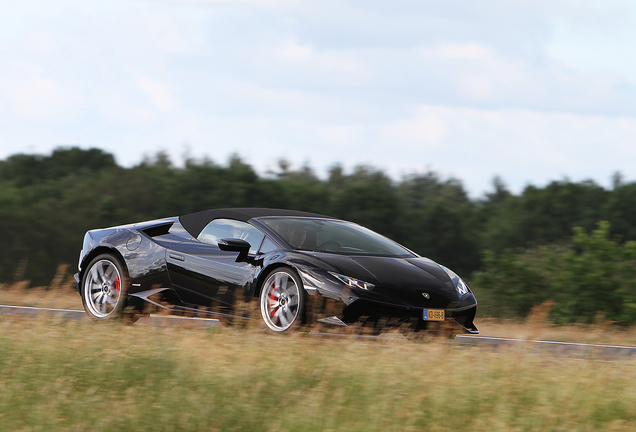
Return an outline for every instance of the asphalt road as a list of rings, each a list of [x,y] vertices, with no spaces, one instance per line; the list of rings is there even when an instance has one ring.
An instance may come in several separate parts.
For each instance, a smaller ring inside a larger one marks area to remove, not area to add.
[[[66,320],[80,320],[90,322],[90,319],[83,310],[44,308],[17,306],[0,305],[0,315],[12,315],[30,317],[48,316]],[[152,316],[140,318],[138,323],[147,322],[159,326],[173,326],[196,327],[222,327],[218,319],[194,318],[182,317],[178,316],[150,315]]]
[[[455,342],[461,346],[477,346],[494,350],[505,348],[522,348],[528,351],[550,353],[556,356],[578,358],[591,358],[599,360],[614,360],[625,357],[630,357],[636,354],[636,347],[628,346],[620,346],[596,344],[588,344],[552,341],[528,340],[474,336],[468,336],[460,335],[455,338]]]
[[[560,357],[581,358],[599,360],[615,360],[636,355],[636,347],[577,343],[499,338],[477,336],[459,335],[451,342],[459,347],[476,347],[493,351],[504,349],[521,349],[525,351],[547,353]],[[0,305],[0,315],[10,315],[32,317],[48,316],[66,320],[76,320],[91,321],[83,310],[44,308]],[[138,323],[147,323],[158,326],[204,327],[202,328],[223,327],[218,319],[194,318],[167,315],[152,315],[140,319]],[[311,332],[312,335],[326,337],[384,340],[398,339],[405,340],[402,335],[359,336],[328,333]]]

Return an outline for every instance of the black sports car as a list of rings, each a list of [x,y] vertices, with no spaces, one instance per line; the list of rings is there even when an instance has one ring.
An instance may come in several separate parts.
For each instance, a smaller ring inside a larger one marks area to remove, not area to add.
[[[90,231],[86,233],[75,278],[87,314],[97,321],[126,315],[131,319],[163,307],[175,313],[197,313],[234,323],[257,318],[257,309],[267,328],[279,332],[300,326],[317,324],[369,328],[379,331],[397,327],[420,331],[431,327],[432,322],[453,323],[458,331],[479,333],[473,322],[477,303],[470,289],[454,272],[360,225],[326,216],[298,211],[255,208],[209,210],[177,217]]]

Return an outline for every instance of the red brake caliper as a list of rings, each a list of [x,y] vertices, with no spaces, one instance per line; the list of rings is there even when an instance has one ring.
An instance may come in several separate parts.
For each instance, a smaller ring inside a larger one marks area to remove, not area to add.
[[[274,307],[276,308],[273,308],[271,313],[272,317],[273,319],[278,308],[278,306]],[[272,291],[270,295],[270,298],[275,301],[278,299],[274,296],[274,291]]]
[[[117,291],[117,297],[119,297],[120,285],[120,281],[119,276],[116,276],[115,283],[115,288]]]

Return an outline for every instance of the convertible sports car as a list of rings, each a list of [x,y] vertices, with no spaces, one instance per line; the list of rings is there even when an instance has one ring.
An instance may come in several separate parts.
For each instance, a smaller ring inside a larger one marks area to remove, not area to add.
[[[232,323],[262,318],[267,328],[276,332],[312,325],[351,327],[381,331],[397,327],[417,332],[444,325],[456,332],[479,333],[473,322],[477,303],[470,289],[453,271],[413,252],[391,240],[357,224],[326,216],[298,211],[256,208],[211,209],[178,217],[89,231],[85,236],[75,279],[87,314],[97,321],[124,316],[134,321],[137,317],[161,308],[180,314],[200,314]]]

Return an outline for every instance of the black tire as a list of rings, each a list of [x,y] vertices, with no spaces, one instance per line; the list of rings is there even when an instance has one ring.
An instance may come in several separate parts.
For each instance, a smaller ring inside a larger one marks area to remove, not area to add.
[[[275,332],[284,332],[296,329],[302,325],[305,311],[305,291],[301,279],[294,270],[286,267],[280,267],[275,269],[267,275],[261,289],[260,298],[260,306],[261,316],[268,329]]]
[[[100,321],[121,318],[126,302],[129,280],[128,274],[125,268],[119,259],[115,256],[111,254],[103,254],[94,258],[89,264],[83,274],[80,291],[84,308],[86,312],[93,320]]]

